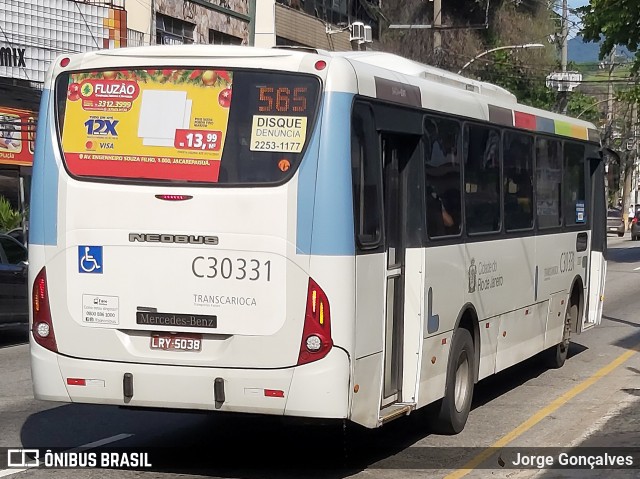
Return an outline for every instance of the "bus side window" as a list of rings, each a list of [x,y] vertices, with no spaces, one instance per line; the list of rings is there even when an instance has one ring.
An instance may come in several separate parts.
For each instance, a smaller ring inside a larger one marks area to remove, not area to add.
[[[500,148],[501,144],[500,133],[498,129],[478,125],[468,124],[465,127],[465,141],[466,145],[464,162],[465,180],[465,213],[466,229],[469,234],[493,232],[498,232],[501,226],[500,207]]]
[[[456,121],[436,117],[426,116],[424,126],[426,143],[424,162],[425,168],[427,231],[429,238],[444,236],[457,235],[461,234],[461,179],[460,156],[461,131],[460,124]]]
[[[351,154],[355,228],[356,239],[359,249],[375,249],[382,243],[382,172],[378,136],[374,126],[373,113],[369,105],[361,103],[356,103],[353,109],[351,143]]]
[[[564,203],[565,225],[585,224],[587,216],[587,203],[585,181],[585,150],[584,146],[576,143],[567,141],[564,146],[564,157],[565,173],[563,177],[564,189],[565,193],[564,198]]]
[[[521,133],[506,131],[503,137],[503,178],[505,227],[507,231],[531,229],[533,226],[533,136]]]
[[[562,165],[562,151],[560,141],[541,137],[536,138],[536,204],[537,224],[539,229],[558,227],[561,225],[561,217]]]

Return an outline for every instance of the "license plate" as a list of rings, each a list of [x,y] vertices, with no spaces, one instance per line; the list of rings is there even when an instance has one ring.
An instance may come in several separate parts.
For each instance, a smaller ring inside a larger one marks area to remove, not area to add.
[[[171,351],[201,351],[202,345],[202,335],[196,334],[174,333],[152,333],[150,340],[150,348],[155,349]]]

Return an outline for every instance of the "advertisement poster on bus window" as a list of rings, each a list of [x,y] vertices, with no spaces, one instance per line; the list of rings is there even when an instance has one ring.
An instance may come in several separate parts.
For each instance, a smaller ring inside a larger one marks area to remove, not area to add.
[[[162,70],[146,69],[142,70],[87,72],[71,74],[67,94],[62,141],[66,162],[71,172],[81,176],[101,176],[146,179],[160,179],[211,182],[217,182],[227,129],[232,92],[232,72],[222,70],[180,69]]]
[[[36,121],[34,113],[32,111],[0,107],[0,164],[8,164],[24,166],[31,166],[33,162],[33,157],[35,142],[35,135]]]

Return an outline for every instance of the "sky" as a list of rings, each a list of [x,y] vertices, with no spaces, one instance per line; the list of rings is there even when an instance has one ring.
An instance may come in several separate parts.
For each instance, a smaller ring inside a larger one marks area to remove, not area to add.
[[[575,37],[578,32],[580,27],[579,18],[575,15],[569,13],[570,27],[569,38]],[[588,5],[590,0],[568,0],[568,6],[570,10],[583,6]]]

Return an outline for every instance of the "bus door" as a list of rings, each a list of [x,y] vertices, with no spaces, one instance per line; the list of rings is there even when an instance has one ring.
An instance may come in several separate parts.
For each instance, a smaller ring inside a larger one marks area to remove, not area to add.
[[[422,203],[424,199],[421,171],[420,143],[422,128],[421,116],[409,121],[410,114],[395,108],[356,102],[353,109],[352,126],[352,176],[354,192],[354,215],[357,252],[355,260],[356,290],[355,306],[356,312],[355,357],[353,381],[359,392],[353,395],[351,420],[372,427],[411,410],[415,401],[421,339],[421,301],[423,260],[423,251],[420,239],[424,231]],[[407,132],[407,124],[416,126],[411,134],[393,133],[394,129]]]
[[[420,176],[414,170],[421,158],[419,154],[420,136],[404,135],[383,132],[381,136],[385,253],[385,279],[384,360],[381,408],[397,402],[412,403],[416,394],[418,355],[420,348],[421,275],[422,251],[419,244],[420,230],[422,223],[421,209]]]
[[[607,208],[606,208],[604,163],[596,147],[588,146],[586,155],[589,174],[587,184],[590,190],[591,222],[591,246],[589,255],[587,300],[586,311],[582,319],[581,332],[601,323],[605,284],[606,268],[606,222]],[[578,251],[584,246],[580,244],[577,246]]]

